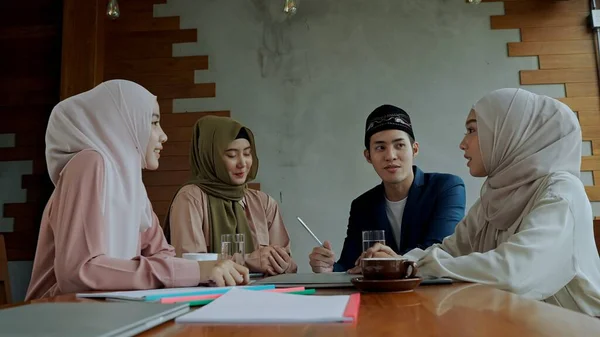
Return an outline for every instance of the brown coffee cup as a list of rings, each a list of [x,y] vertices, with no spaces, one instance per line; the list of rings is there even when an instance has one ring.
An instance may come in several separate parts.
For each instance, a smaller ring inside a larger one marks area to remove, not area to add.
[[[362,258],[361,263],[362,273],[365,280],[388,280],[397,279],[414,278],[418,270],[415,262],[410,261],[404,258]],[[408,272],[410,268],[410,274]]]

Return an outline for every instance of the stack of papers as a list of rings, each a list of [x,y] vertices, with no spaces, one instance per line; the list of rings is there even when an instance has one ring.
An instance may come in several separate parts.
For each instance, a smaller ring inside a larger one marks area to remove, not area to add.
[[[253,324],[276,323],[322,323],[345,322],[356,322],[360,303],[360,294],[332,296],[303,296],[283,293],[259,291],[251,291],[241,288],[234,288],[207,305],[201,308],[177,318],[176,323],[224,323],[228,324],[235,323]]]
[[[205,305],[210,303],[224,294],[211,294],[209,295],[181,296],[175,297],[169,297],[160,299],[160,303],[168,304],[179,303],[187,303],[191,306],[196,306]],[[305,289],[305,287],[293,287],[291,288],[282,288],[263,290],[259,290],[261,291],[287,293],[306,295],[312,295],[317,291],[314,289]]]
[[[224,294],[235,287],[190,287],[188,288],[173,288],[135,291],[124,291],[95,293],[80,293],[75,296],[79,298],[102,298],[110,300],[142,301],[151,302],[160,301],[161,299],[173,297]],[[242,288],[252,290],[270,290],[275,289],[275,285],[259,285],[255,286],[249,286],[239,287]]]

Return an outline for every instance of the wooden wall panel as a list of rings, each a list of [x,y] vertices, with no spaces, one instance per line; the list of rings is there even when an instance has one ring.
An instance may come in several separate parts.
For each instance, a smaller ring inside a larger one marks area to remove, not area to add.
[[[138,43],[135,49],[129,49],[130,43],[117,39],[106,47],[107,54],[106,55],[106,60],[109,61],[112,59],[142,59],[150,55],[154,57],[169,57],[172,53],[172,44],[168,42],[157,42],[150,45],[146,45],[146,49],[141,49],[142,45]]]
[[[31,160],[35,158],[40,158],[45,153],[43,148],[33,147],[25,147],[21,148],[15,147],[9,147],[5,148],[0,148],[0,155],[1,161],[24,161]]]
[[[8,259],[6,251],[6,247],[5,243],[4,236],[0,234],[0,307],[3,305],[9,304],[12,302],[12,298],[10,282],[10,278],[8,272]]]
[[[584,141],[586,141],[593,140],[599,138],[600,132],[600,125],[582,125],[582,137]]]
[[[505,15],[491,16],[491,29],[521,29],[521,42],[508,42],[508,56],[539,56],[539,70],[521,70],[520,75],[521,85],[548,84],[564,84],[566,97],[558,98],[577,113],[582,130],[583,139],[592,141],[592,156],[582,157],[581,170],[593,172],[593,186],[586,186],[586,192],[590,201],[600,201],[600,94],[598,82],[598,68],[596,62],[596,48],[593,34],[588,25],[588,17],[590,13],[590,3],[586,0],[554,1],[538,0],[522,0],[514,1],[504,0]],[[600,252],[600,219],[594,222],[596,241]],[[495,0],[483,0],[490,3]]]
[[[585,186],[585,189],[587,194],[590,199],[596,200],[600,200],[600,186]]]
[[[22,26],[8,27],[0,28],[0,40],[11,39],[17,36],[23,38],[45,38],[55,36],[60,34],[60,27],[53,25],[45,24],[47,25],[26,26]]]
[[[598,75],[595,68],[584,68],[582,69],[566,69],[544,70],[524,70],[520,71],[520,80],[522,85],[541,84],[557,84],[570,83],[593,82],[597,85],[598,79]]]
[[[6,39],[0,40],[0,47],[15,48],[21,52],[2,53],[2,62],[0,62],[0,72],[3,78],[26,76],[37,76],[45,73],[50,69],[55,69],[61,70],[56,66],[60,64],[61,56],[60,45],[59,41],[53,41],[49,38],[39,38],[35,37],[31,39],[34,43],[22,45],[16,42],[22,38],[17,37],[11,40],[5,46]],[[56,39],[60,36],[60,33],[52,36]],[[28,67],[16,66],[19,64],[26,64]]]
[[[179,17],[170,17],[152,18],[149,16],[145,20],[141,17],[132,16],[125,13],[122,17],[112,22],[107,27],[108,33],[138,32],[160,31],[171,30],[179,30]],[[146,6],[152,6],[152,0],[146,1]],[[140,2],[141,0],[132,0]]]
[[[173,100],[171,99],[163,99],[159,96],[157,100],[160,108],[161,115],[164,114],[169,114],[173,112]],[[129,78],[129,76],[124,74],[125,75],[119,76],[116,77],[126,78]]]
[[[110,74],[106,74],[105,80],[112,79],[117,79],[125,77],[129,80],[139,83],[146,83],[146,85],[155,87],[158,86],[171,84],[175,85],[179,83],[193,83],[194,79],[194,73],[189,71],[176,71],[156,73],[138,73],[132,72],[128,73],[124,72],[120,74],[116,73]],[[162,99],[165,99],[163,95]]]
[[[153,4],[163,4],[167,3],[167,0],[160,0],[142,1],[138,1],[126,0],[124,1],[120,1],[119,4],[121,11],[124,15],[128,16],[132,13],[139,13],[144,12],[153,13]],[[148,5],[149,1],[151,4],[150,6]]]
[[[596,67],[596,58],[594,53],[589,53],[585,54],[556,55],[539,55],[539,69],[560,69],[583,68],[592,68]]]
[[[215,97],[216,93],[216,85],[213,83],[192,83],[188,84],[158,85],[150,84],[146,84],[145,87],[152,92],[158,94],[162,99],[169,98],[190,98],[194,97],[201,98]]]
[[[185,156],[186,158],[189,156],[190,148],[190,142],[188,141],[182,142],[178,142],[171,140],[163,145],[163,149],[161,152],[161,171],[164,163],[172,160],[171,157]]]
[[[581,170],[584,171],[600,171],[600,156],[583,156],[582,159],[582,163]]]
[[[60,97],[64,98],[90,89],[102,81],[114,78],[128,79],[140,83],[157,95],[165,128],[187,128],[189,136],[174,134],[173,139],[179,137],[186,141],[166,143],[160,169],[149,176],[151,197],[158,195],[152,203],[171,198],[172,185],[167,186],[160,182],[163,171],[171,184],[180,184],[189,171],[189,141],[191,137],[191,127],[199,117],[210,115],[230,116],[228,111],[205,111],[173,114],[173,99],[211,97],[216,95],[216,85],[212,83],[194,83],[194,71],[209,69],[209,60],[207,56],[172,57],[173,43],[192,43],[197,41],[197,31],[193,29],[180,29],[178,17],[153,18],[154,4],[164,4],[167,0],[134,0],[120,1],[121,17],[115,20],[108,19],[105,14],[107,0],[65,0],[64,6],[61,0],[32,0],[26,2],[8,1],[0,2],[0,13],[11,13],[0,21],[0,49],[12,51],[4,54],[0,67],[0,116],[6,123],[0,124],[0,133],[15,133],[16,148],[0,148],[0,161],[33,160],[33,175],[23,177],[22,185],[27,191],[26,203],[4,205],[4,215],[15,219],[15,233],[6,233],[8,257],[12,260],[30,260],[34,256],[41,213],[53,188],[47,176],[44,153],[44,134],[49,113]]]
[[[0,2],[0,8],[4,14],[1,25],[8,27],[28,27],[46,24],[48,25],[55,26],[56,22],[62,17],[62,6],[57,6],[57,0],[34,0],[30,1],[4,1]]]
[[[600,125],[600,111],[588,111],[582,110],[577,112],[578,117],[580,124],[582,127],[586,127],[592,125]]]
[[[190,142],[192,137],[192,132],[193,128],[190,126],[187,126],[183,127],[167,127],[163,128],[164,132],[168,135],[170,141],[173,142]]]
[[[521,42],[557,41],[566,40],[592,40],[591,30],[589,28],[582,26],[575,26],[571,27],[529,27],[521,29]]]
[[[25,135],[32,131],[36,131],[44,129],[47,123],[49,112],[53,107],[50,105],[22,105],[24,106],[0,108],[0,116],[4,117],[10,115],[9,120],[0,124],[0,134],[5,133],[17,133],[20,135]],[[55,101],[57,92],[56,87],[56,82],[53,87],[47,90],[51,92],[54,91],[54,99]]]
[[[595,240],[598,251],[600,252],[600,219],[595,219],[594,222],[594,226]]]
[[[160,166],[157,171],[145,171],[143,177],[150,199],[157,214],[162,222],[169,203],[174,196],[176,190],[190,178],[189,163],[189,156],[192,128],[197,119],[208,115],[229,116],[229,111],[206,111],[173,113],[173,99],[186,98],[206,98],[215,97],[217,93],[216,83],[194,83],[194,71],[209,69],[209,56],[194,56],[172,57],[172,43],[188,43],[197,41],[197,31],[193,29],[179,29],[179,17],[168,17],[156,18],[152,17],[154,4],[164,3],[164,0],[129,0],[122,2],[120,19],[105,22],[105,62],[104,79],[121,78],[131,80],[141,84],[157,96],[161,112],[161,123],[169,139],[161,152]]]
[[[596,138],[595,137],[592,141],[592,151],[593,155],[600,155],[600,137]],[[600,175],[600,171],[593,171],[595,177],[597,173],[599,177]],[[594,185],[596,185],[600,184],[600,178],[599,180],[595,180],[596,184]]]
[[[545,14],[549,12],[559,13],[572,12],[585,12],[589,9],[588,5],[589,1],[585,0],[554,1],[541,0],[533,1],[506,1],[504,5],[506,15],[521,14],[530,14],[528,13],[539,15]]]
[[[566,104],[574,111],[586,110],[590,110],[599,111],[600,109],[600,97],[567,97],[565,98],[560,98],[559,100]]]
[[[168,114],[161,116],[161,124],[163,128],[174,127],[178,127],[193,126],[198,119],[206,116],[211,115],[226,117],[230,116],[230,111],[208,111],[204,112]],[[191,139],[191,132],[187,140]]]
[[[10,233],[3,233],[6,244],[7,260],[32,260],[35,253],[39,225],[44,206],[53,189],[48,177],[45,162],[45,151],[44,137],[47,121],[52,108],[59,101],[60,93],[63,4],[61,0],[32,0],[30,1],[0,1],[0,13],[4,14],[0,24],[0,48],[3,52],[0,64],[0,115],[0,134],[15,134],[15,148],[0,148],[0,161],[33,161],[33,176],[26,175],[18,178],[24,181],[35,180],[35,184],[22,184],[27,194],[27,199],[37,199],[36,203],[16,203],[16,200],[3,205],[3,218],[14,218],[14,231]]]
[[[181,151],[184,152],[180,155],[173,155],[167,158],[164,158],[165,156],[160,157],[163,158],[160,162],[160,172],[171,171],[186,171],[190,168],[189,157],[189,148],[186,148],[186,146],[181,144],[176,144],[178,145],[173,145],[173,148],[182,148],[187,151]],[[173,144],[171,143],[167,143],[166,145]]]
[[[64,0],[63,11],[64,19],[62,33],[62,43],[63,41],[61,68],[61,100],[90,89],[102,82],[103,74],[104,50],[104,27],[105,11],[104,0],[89,0],[85,1],[75,0]]]
[[[597,81],[591,83],[565,83],[565,89],[567,97],[592,97],[597,94],[600,90]]]
[[[184,183],[190,179],[191,175],[189,171],[185,170],[179,171],[164,171],[146,172],[144,176],[144,182],[146,186],[161,186],[180,185]]]
[[[573,41],[557,41],[535,42],[514,42],[508,43],[508,56],[528,56],[551,55],[589,54],[594,52],[594,43],[590,40],[575,40]]]
[[[562,27],[579,26],[585,24],[589,12],[557,12],[547,11],[541,15],[538,13],[532,12],[524,14],[516,14],[497,16],[491,16],[491,25],[492,29],[513,29],[533,27]]]
[[[192,69],[199,70],[204,70],[208,69],[208,56],[185,56],[183,57],[149,58],[137,60],[113,60],[111,67],[106,73],[111,74],[111,71],[120,75],[151,73],[152,74],[161,73],[161,69],[168,69],[173,72],[188,72]]]

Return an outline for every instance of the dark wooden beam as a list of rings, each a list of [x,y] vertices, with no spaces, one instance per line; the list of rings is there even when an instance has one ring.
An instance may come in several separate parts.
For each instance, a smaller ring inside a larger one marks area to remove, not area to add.
[[[64,0],[63,12],[61,84],[60,96],[61,100],[92,88],[103,81],[104,65],[104,42],[105,36],[104,25],[107,18],[105,13],[108,0]]]

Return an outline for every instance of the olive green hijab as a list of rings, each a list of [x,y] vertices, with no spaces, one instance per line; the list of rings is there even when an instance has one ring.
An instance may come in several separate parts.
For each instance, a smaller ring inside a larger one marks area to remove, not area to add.
[[[252,152],[253,162],[248,174],[247,182],[255,179],[258,169],[258,159],[256,155],[254,136],[250,129],[246,128],[236,121],[227,117],[208,116],[199,119],[194,126],[190,157],[190,164],[193,178],[184,185],[194,184],[208,195],[208,206],[211,228],[211,237],[210,248],[211,252],[220,253],[220,240],[222,234],[245,234],[246,253],[250,253],[249,248],[253,246],[253,240],[245,213],[240,202],[243,198],[247,188],[247,184],[239,185],[233,185],[223,159],[224,154],[230,143],[236,139],[242,128],[246,131]],[[167,215],[165,233],[170,232],[169,215]]]

